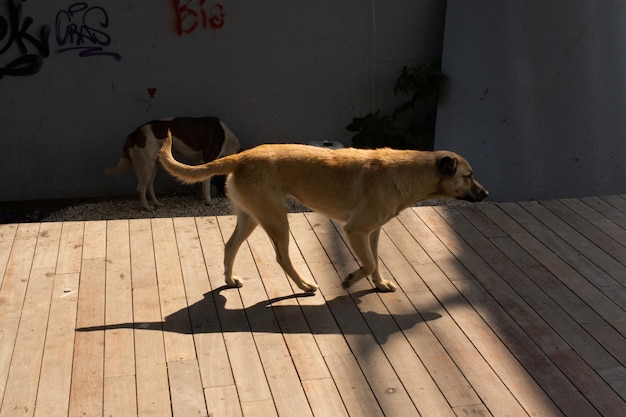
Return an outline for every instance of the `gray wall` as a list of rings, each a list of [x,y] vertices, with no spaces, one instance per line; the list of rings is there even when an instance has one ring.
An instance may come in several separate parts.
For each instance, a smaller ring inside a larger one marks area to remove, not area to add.
[[[493,200],[507,201],[626,193],[626,4],[616,0],[513,0],[493,1],[449,0],[444,41],[443,70],[449,77],[448,93],[439,108],[435,147],[455,149],[469,159],[482,183],[491,190]]]
[[[207,0],[202,11],[199,0],[91,0],[83,10],[74,0],[0,0],[0,16],[13,28],[8,6],[13,2],[22,6],[20,26],[30,17],[29,39],[7,35],[0,40],[0,123],[3,156],[0,160],[0,201],[133,194],[136,183],[133,175],[122,178],[104,176],[103,169],[118,162],[125,137],[138,125],[153,119],[178,115],[192,116],[215,115],[222,117],[247,148],[265,142],[307,142],[315,140],[337,140],[349,145],[350,134],[344,129],[352,118],[376,109],[392,108],[395,103],[391,88],[403,64],[432,63],[441,53],[445,0],[325,0],[314,2],[287,0],[264,2],[253,0]],[[24,66],[12,65],[25,55],[33,55],[35,67],[30,75],[11,75],[7,68],[25,72]],[[157,180],[157,193],[179,188],[162,173]],[[42,40],[40,29],[49,26],[49,55],[36,43]],[[180,28],[177,10],[186,16]],[[152,99],[148,92],[150,88],[157,89]],[[175,7],[187,3],[187,9]],[[91,48],[63,50],[70,47]]]

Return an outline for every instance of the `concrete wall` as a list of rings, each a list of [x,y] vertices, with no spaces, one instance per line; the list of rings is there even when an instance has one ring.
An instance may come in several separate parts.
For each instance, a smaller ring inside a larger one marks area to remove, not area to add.
[[[90,0],[82,3],[72,0],[0,0],[0,124],[3,156],[0,160],[0,201],[133,194],[136,183],[133,174],[124,178],[106,177],[103,169],[118,162],[125,137],[137,126],[152,119],[180,115],[189,116],[214,115],[222,117],[247,148],[264,142],[307,142],[315,140],[339,140],[349,145],[350,134],[344,129],[352,118],[376,109],[394,106],[392,87],[402,65],[433,62],[441,53],[445,0],[325,0],[314,2],[283,0],[264,2],[253,0]],[[157,180],[157,193],[179,188],[162,173]],[[13,4],[19,6],[21,15],[12,14]],[[9,30],[2,34],[2,21]],[[47,26],[49,37],[41,32]],[[16,27],[27,30],[12,31]]]
[[[435,147],[455,149],[469,159],[482,183],[491,190],[493,200],[502,201],[572,197],[626,193],[626,25],[626,2],[615,0],[529,0],[521,2],[516,0],[477,2],[469,0],[450,0],[448,3],[442,67],[450,79],[445,100],[440,103]]]

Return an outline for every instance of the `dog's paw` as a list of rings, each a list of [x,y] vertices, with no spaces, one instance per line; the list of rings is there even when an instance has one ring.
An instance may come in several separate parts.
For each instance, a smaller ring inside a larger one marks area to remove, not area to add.
[[[227,277],[225,281],[228,286],[234,288],[239,288],[243,286],[243,282],[241,278],[236,276],[233,276],[229,278]]]
[[[349,274],[342,282],[342,288],[345,290],[349,289],[352,284],[352,274]]]
[[[393,292],[397,289],[395,285],[390,281],[386,280],[382,280],[382,281],[375,283],[377,290],[381,292]]]
[[[310,282],[303,282],[301,286],[298,286],[307,293],[309,294],[313,294],[317,291],[319,287],[315,284]]]

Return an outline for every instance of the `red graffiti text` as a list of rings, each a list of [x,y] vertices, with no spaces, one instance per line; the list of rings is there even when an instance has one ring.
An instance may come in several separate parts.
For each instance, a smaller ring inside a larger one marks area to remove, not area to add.
[[[206,0],[172,0],[175,9],[176,17],[176,31],[179,36],[193,32],[197,29],[205,30],[210,29],[214,31],[221,29],[224,25],[226,15],[224,11],[224,7],[220,4],[206,5]]]

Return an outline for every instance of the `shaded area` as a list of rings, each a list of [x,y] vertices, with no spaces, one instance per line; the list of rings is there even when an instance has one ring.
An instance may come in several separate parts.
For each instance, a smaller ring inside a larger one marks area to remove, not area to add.
[[[223,286],[204,294],[203,299],[166,317],[163,321],[153,322],[131,322],[79,328],[75,330],[83,332],[122,329],[145,329],[188,334],[211,333],[244,332],[250,331],[272,333],[353,334],[371,334],[370,329],[365,330],[357,326],[326,326],[326,322],[304,321],[303,316],[309,319],[327,314],[328,310],[335,311],[335,307],[340,310],[343,303],[354,303],[354,299],[372,291],[364,291],[337,297],[320,305],[273,305],[282,301],[311,296],[306,294],[294,294],[262,301],[250,307],[241,309],[226,309],[226,298],[220,293],[225,290],[236,290]],[[389,327],[387,333],[376,335],[383,344],[391,334],[409,329],[418,323],[437,319],[442,316],[437,313],[426,313],[422,315],[416,312],[412,314],[400,315],[396,321],[398,326]],[[363,312],[363,317],[369,324],[378,320],[384,316],[374,312]],[[273,313],[274,317],[267,317]]]

